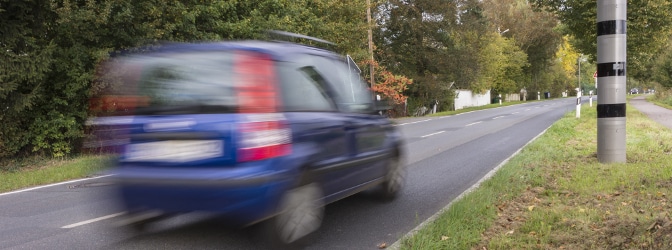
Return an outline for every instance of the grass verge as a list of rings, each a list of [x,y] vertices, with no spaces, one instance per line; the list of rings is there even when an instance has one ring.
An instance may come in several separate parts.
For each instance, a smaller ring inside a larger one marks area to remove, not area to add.
[[[668,109],[672,109],[672,89],[668,89],[666,90],[659,91],[652,95],[648,95],[646,99],[650,102],[651,102],[657,105]]]
[[[35,157],[24,159],[20,161],[4,162],[1,170],[0,168],[0,193],[35,186],[49,184],[91,176],[104,169],[108,166],[113,157],[111,156],[82,156],[69,159],[64,159],[60,160]]]
[[[597,161],[597,128],[596,109],[583,105],[581,118],[576,120],[574,112],[569,113],[554,125],[542,136],[524,149],[477,189],[452,205],[448,210],[411,237],[402,239],[401,249],[648,249],[672,249],[672,225],[671,216],[672,206],[669,197],[672,186],[672,131],[649,119],[632,107],[627,108],[627,163],[617,164],[602,164]]]

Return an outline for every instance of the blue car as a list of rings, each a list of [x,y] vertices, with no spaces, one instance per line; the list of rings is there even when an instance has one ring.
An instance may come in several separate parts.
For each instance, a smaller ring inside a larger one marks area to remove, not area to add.
[[[391,121],[377,114],[375,102],[352,60],[327,49],[287,42],[254,40],[180,44],[171,44],[116,59],[114,73],[108,80],[117,78],[124,82],[125,100],[133,100],[133,114],[127,127],[129,143],[125,145],[113,173],[118,185],[120,200],[127,210],[130,218],[141,218],[132,223],[141,226],[155,218],[196,211],[215,212],[237,225],[263,224],[270,241],[284,245],[297,244],[316,231],[322,222],[324,205],[366,190],[386,200],[395,198],[403,186],[405,173],[401,136]]]

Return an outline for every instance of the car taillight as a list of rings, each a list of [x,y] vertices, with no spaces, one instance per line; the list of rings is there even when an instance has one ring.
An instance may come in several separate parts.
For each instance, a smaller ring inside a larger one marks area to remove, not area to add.
[[[240,138],[238,147],[237,158],[239,162],[255,161],[273,158],[286,155],[291,153],[291,130],[286,126],[284,116],[277,113],[280,102],[276,88],[276,78],[273,59],[269,55],[246,51],[236,51],[234,66],[239,113],[243,114],[244,121],[239,124]]]
[[[240,136],[238,154],[238,161],[241,162],[262,160],[286,155],[291,153],[291,131],[286,125],[283,116],[278,114],[259,114],[248,116],[248,121],[244,122],[239,125]]]
[[[279,105],[279,100],[276,92],[275,81],[274,63],[269,55],[252,52],[238,51],[235,55],[235,65],[234,67],[237,92],[238,105],[240,113],[272,113],[276,112]]]

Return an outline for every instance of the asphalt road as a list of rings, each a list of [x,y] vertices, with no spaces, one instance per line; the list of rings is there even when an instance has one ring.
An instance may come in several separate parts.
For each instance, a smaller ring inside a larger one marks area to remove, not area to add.
[[[378,249],[379,243],[390,245],[445,206],[477,182],[485,175],[568,112],[575,109],[575,97],[503,107],[446,117],[428,117],[399,119],[397,124],[406,138],[406,145],[408,173],[407,185],[398,200],[387,203],[374,199],[365,193],[327,205],[325,219],[315,241],[308,249]],[[122,211],[115,202],[110,192],[112,185],[105,176],[18,192],[0,194],[0,249],[258,249],[255,228],[241,229],[226,228],[225,224],[216,217],[205,214],[193,214],[180,216],[153,224],[147,233],[137,234],[116,227]],[[583,104],[588,105],[588,98],[584,97]]]

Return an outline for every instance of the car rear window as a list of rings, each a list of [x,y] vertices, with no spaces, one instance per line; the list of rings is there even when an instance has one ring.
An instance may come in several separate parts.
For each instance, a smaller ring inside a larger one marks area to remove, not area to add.
[[[275,61],[266,53],[244,50],[229,50],[224,51],[156,53],[118,58],[105,63],[99,70],[101,77],[93,84],[98,94],[93,94],[90,100],[90,110],[98,116],[115,115],[159,115],[221,113],[276,113],[282,104],[277,92],[278,75]]]
[[[237,104],[233,69],[233,55],[229,52],[206,53],[201,52],[197,53],[180,53],[149,57],[138,57],[133,59],[142,70],[138,81],[137,90],[139,95],[148,97],[148,102],[145,111],[152,112],[160,107],[170,107],[175,108],[174,112],[180,112],[181,108],[190,113],[202,113],[221,112],[232,109]]]

